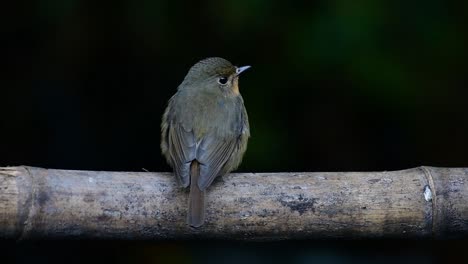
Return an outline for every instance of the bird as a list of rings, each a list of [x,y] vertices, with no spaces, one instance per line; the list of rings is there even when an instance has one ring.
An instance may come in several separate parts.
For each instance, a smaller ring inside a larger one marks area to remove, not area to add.
[[[161,125],[161,150],[168,163],[173,169],[175,175],[180,185],[184,188],[190,187],[187,217],[187,224],[196,229],[205,223],[205,192],[216,177],[224,175],[237,168],[241,162],[247,147],[250,131],[248,117],[244,102],[239,90],[239,75],[252,66],[237,67],[227,60],[219,57],[212,57],[201,60],[191,67],[176,92],[170,99],[163,115]]]

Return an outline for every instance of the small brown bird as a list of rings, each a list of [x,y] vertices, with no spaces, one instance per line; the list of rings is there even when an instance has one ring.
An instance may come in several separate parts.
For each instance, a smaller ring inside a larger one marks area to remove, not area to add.
[[[241,161],[247,147],[247,142],[250,135],[248,118],[242,97],[239,92],[238,80],[241,73],[251,66],[236,67],[224,59],[215,57],[205,59],[195,64],[189,71],[180,85],[175,95],[170,99],[162,119],[161,130],[161,146],[162,152],[173,169],[177,179],[184,188],[190,186],[190,191],[187,220],[188,224],[193,227],[199,227],[204,223],[205,205],[204,201],[205,191],[217,176],[223,175],[237,168]]]

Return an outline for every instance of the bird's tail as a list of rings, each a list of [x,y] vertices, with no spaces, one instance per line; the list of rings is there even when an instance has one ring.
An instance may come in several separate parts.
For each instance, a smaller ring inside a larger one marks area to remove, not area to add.
[[[198,185],[198,180],[200,173],[198,160],[197,162],[196,160],[192,162],[190,170],[190,190],[188,211],[187,220],[187,224],[193,227],[199,227],[204,224],[205,214],[205,205],[204,200],[205,196],[205,192],[201,190]]]

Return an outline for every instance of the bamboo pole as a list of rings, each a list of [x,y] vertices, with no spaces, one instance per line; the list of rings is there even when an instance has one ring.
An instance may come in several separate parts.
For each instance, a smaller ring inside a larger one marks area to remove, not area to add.
[[[169,173],[81,171],[46,169],[24,166],[0,168],[0,238],[15,239],[53,238],[158,239],[178,239],[209,238],[250,240],[392,238],[468,238],[468,168],[450,168],[420,167],[406,170],[383,172],[325,172],[303,173],[240,173],[227,175],[217,180],[207,193],[207,222],[201,228],[193,229],[185,225],[188,192],[177,187],[174,177]]]

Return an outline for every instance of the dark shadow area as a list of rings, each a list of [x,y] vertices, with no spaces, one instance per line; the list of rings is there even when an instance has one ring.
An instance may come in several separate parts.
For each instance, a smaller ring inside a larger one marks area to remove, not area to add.
[[[465,249],[466,241],[388,241],[377,240],[373,241],[321,241],[265,242],[260,243],[216,241],[169,242],[113,241],[34,241],[20,242],[15,245],[3,242],[1,246],[6,251],[6,256],[15,259],[16,263],[100,263],[104,262],[123,263],[251,263],[364,263],[465,263],[468,259]]]

